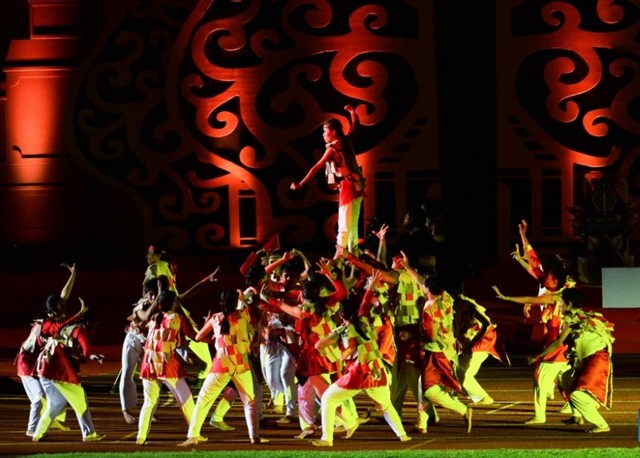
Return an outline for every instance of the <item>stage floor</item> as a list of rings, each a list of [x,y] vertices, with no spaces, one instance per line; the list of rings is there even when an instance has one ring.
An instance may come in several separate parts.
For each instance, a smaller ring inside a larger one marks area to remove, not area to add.
[[[586,434],[587,425],[566,425],[561,422],[569,416],[557,412],[563,403],[557,392],[555,399],[548,402],[546,424],[528,427],[522,423],[532,417],[532,367],[526,365],[524,357],[512,355],[512,368],[489,362],[480,371],[478,379],[496,402],[490,406],[473,406],[473,430],[468,435],[462,417],[440,408],[440,423],[429,427],[427,435],[411,433],[413,441],[400,443],[366,395],[360,394],[354,399],[360,412],[371,409],[374,418],[358,429],[352,438],[345,440],[336,433],[334,447],[320,450],[347,451],[383,450],[391,453],[402,450],[509,449],[585,449],[599,447],[638,448],[638,411],[640,404],[640,355],[617,355],[614,359],[614,374],[613,409],[602,413],[611,426],[610,433]],[[42,453],[83,452],[89,453],[114,452],[185,451],[176,445],[186,439],[187,427],[172,397],[164,390],[157,413],[160,420],[152,424],[147,446],[141,447],[135,444],[137,425],[127,425],[122,418],[117,391],[113,390],[120,362],[111,358],[102,366],[94,362],[83,365],[84,383],[97,432],[108,435],[102,442],[83,444],[74,413],[69,409],[66,424],[73,429],[67,432],[51,431],[40,443],[34,443],[25,434],[29,405],[11,360],[0,360],[0,402],[3,407],[3,417],[0,423],[0,455],[13,456]],[[279,426],[275,421],[280,415],[266,414],[269,425],[260,429],[260,434],[271,442],[252,446],[249,442],[241,406],[238,401],[226,417],[227,423],[236,427],[235,431],[221,433],[205,423],[202,434],[210,440],[188,449],[208,451],[231,451],[255,449],[291,452],[313,449],[308,441],[293,438],[301,431],[297,422]],[[413,424],[415,401],[409,393],[404,409],[405,428],[409,431]]]

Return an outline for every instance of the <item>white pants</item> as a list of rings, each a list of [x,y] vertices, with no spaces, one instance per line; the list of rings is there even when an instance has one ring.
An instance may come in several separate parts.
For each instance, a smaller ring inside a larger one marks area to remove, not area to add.
[[[363,198],[360,196],[347,204],[339,206],[338,213],[338,223],[337,246],[348,249],[348,251],[352,252],[354,248],[358,246],[359,236],[358,225]]]
[[[483,351],[474,351],[467,355],[461,356],[459,358],[459,364],[457,370],[457,374],[460,381],[469,398],[475,403],[486,397],[490,397],[488,394],[483,388],[476,379],[476,376],[483,363],[489,355],[489,352]]]
[[[286,416],[297,416],[297,385],[295,380],[296,363],[295,359],[283,344],[275,342],[264,346],[264,369],[265,381],[272,391],[283,393],[285,400]]]
[[[571,393],[570,398],[570,403],[573,409],[579,413],[588,422],[598,427],[606,427],[609,425],[598,411],[600,404],[598,400],[585,390],[576,390]]]
[[[251,370],[240,373],[236,373],[232,375],[228,372],[224,373],[209,373],[205,379],[197,397],[190,423],[188,433],[188,438],[196,438],[200,436],[202,426],[213,404],[217,398],[230,381],[234,382],[244,406],[245,418],[250,438],[258,437],[258,417],[254,389],[253,376]]]
[[[67,403],[72,407],[76,415],[80,428],[83,439],[95,432],[92,417],[88,405],[86,394],[83,388],[80,384],[53,381],[44,377],[40,377],[41,384],[47,396],[48,401],[47,406],[40,419],[37,425],[34,437],[39,439],[48,431],[50,426],[53,421],[66,407]]]
[[[210,421],[215,422],[223,422],[226,414],[231,408],[239,394],[237,390],[231,386],[227,386],[222,392],[222,396],[212,414]],[[262,382],[259,374],[262,374],[260,359],[256,357],[250,357],[251,370],[253,381],[258,421],[262,420],[264,416],[262,409],[263,396],[262,389]]]
[[[36,428],[41,416],[46,409],[47,403],[45,392],[38,377],[30,376],[20,376],[21,381],[30,402],[30,410],[27,431],[35,434]],[[66,418],[66,411],[64,408],[56,418],[60,422],[64,422]],[[56,389],[55,394],[52,390],[52,395],[54,395],[58,398],[58,402],[64,402],[66,406],[66,401],[62,395]]]
[[[298,405],[301,429],[304,430],[309,428],[316,427],[315,422],[316,415],[320,409],[319,403],[322,397],[331,384],[330,374],[320,374],[309,377],[304,385],[300,385],[298,391]],[[336,412],[336,425],[353,425],[357,418],[357,413],[351,398],[344,404],[339,406]]]
[[[542,421],[546,421],[546,409],[547,399],[554,399],[554,391],[559,378],[565,372],[570,369],[570,365],[566,362],[540,362],[537,372],[537,377],[534,381],[534,418]]]
[[[451,395],[449,391],[445,390],[441,385],[433,385],[424,392],[424,397],[434,404],[445,408],[459,414],[464,417],[467,413],[467,407],[459,400]]]
[[[129,331],[126,335],[123,344],[121,358],[121,371],[119,383],[119,392],[121,407],[122,410],[127,410],[136,407],[137,403],[137,386],[134,374],[136,368],[140,362],[144,353],[144,346],[145,336],[137,332]]]
[[[144,399],[139,418],[137,439],[139,443],[146,441],[149,433],[152,417],[158,403],[162,384],[165,385],[173,395],[181,410],[188,425],[193,413],[194,403],[192,394],[190,389],[184,378],[173,378],[161,380],[152,380],[144,379],[142,380]]]
[[[322,439],[329,442],[333,442],[333,435],[335,423],[336,409],[341,405],[358,394],[363,391],[378,405],[383,414],[385,419],[396,435],[399,437],[406,435],[401,419],[391,402],[390,395],[390,390],[388,385],[373,388],[361,389],[345,389],[338,386],[334,382],[325,392],[322,397],[321,404],[323,434]],[[355,417],[352,424],[346,424],[344,428],[348,429],[352,427],[356,424],[357,420]]]

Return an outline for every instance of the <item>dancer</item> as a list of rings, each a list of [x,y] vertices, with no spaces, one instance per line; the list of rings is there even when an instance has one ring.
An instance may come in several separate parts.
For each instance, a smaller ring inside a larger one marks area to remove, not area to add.
[[[47,406],[37,425],[32,440],[37,443],[48,431],[53,421],[68,404],[72,407],[76,415],[84,442],[101,441],[106,435],[99,435],[95,429],[86,394],[78,376],[80,362],[90,360],[102,363],[104,356],[92,352],[87,327],[91,324],[92,318],[82,298],[79,298],[82,312],[74,322],[65,326],[54,335],[49,335],[43,349],[37,358],[38,374],[49,401]],[[58,303],[58,309],[52,312],[53,321],[62,321],[65,315],[63,303]],[[46,335],[44,327],[42,335]],[[56,327],[52,325],[49,330]]]
[[[291,183],[290,188],[295,191],[305,185],[317,174],[323,169],[328,170],[327,177],[330,185],[334,179],[338,179],[339,191],[339,200],[337,246],[336,256],[339,256],[343,249],[353,251],[359,243],[358,224],[364,192],[365,181],[356,158],[351,139],[359,123],[355,110],[350,104],[344,108],[350,115],[351,124],[350,129],[346,135],[339,119],[333,118],[323,123],[323,138],[325,142],[325,153],[311,168],[302,180]]]
[[[487,358],[491,356],[504,364],[510,365],[510,361],[503,347],[498,342],[497,326],[493,324],[486,312],[485,308],[472,299],[461,294],[454,302],[454,332],[458,345],[459,357],[457,375],[467,395],[474,404],[487,405],[494,404],[494,400],[477,381],[476,376],[481,366]]]
[[[600,313],[584,311],[581,307],[582,293],[574,287],[562,291],[564,322],[563,330],[556,340],[550,344],[537,356],[529,359],[530,364],[543,359],[546,353],[550,353],[562,346],[564,342],[570,342],[571,365],[574,369],[570,379],[563,382],[563,395],[570,403],[573,413],[572,418],[580,418],[594,425],[586,433],[602,433],[611,431],[609,425],[598,411],[600,406],[604,406],[608,411],[612,406],[612,350],[614,325],[603,317]]]
[[[392,258],[390,270],[379,270],[379,285],[376,289],[380,304],[392,313],[394,339],[396,354],[393,362],[391,390],[392,401],[397,412],[401,417],[407,390],[411,390],[417,400],[418,407],[413,431],[422,434],[426,434],[428,424],[435,424],[440,421],[435,406],[427,399],[423,399],[420,380],[422,369],[422,350],[419,342],[420,330],[420,314],[425,299],[420,282],[420,277],[415,278],[407,271],[405,266],[409,264],[409,258],[402,250]],[[347,252],[343,252],[343,257],[351,264],[371,277],[376,269],[371,264]]]
[[[59,294],[50,294],[46,299],[44,306],[43,316],[34,320],[28,338],[22,343],[16,358],[17,373],[21,381],[30,402],[30,410],[26,435],[30,437],[34,436],[36,427],[47,405],[45,392],[37,375],[37,359],[45,344],[42,334],[42,328],[46,328],[45,334],[54,335],[61,329],[78,318],[80,313],[63,322],[55,321],[58,309],[64,305],[69,298],[75,282],[76,274],[75,264],[71,266],[64,263],[60,265],[69,270],[69,278]],[[64,408],[58,417],[52,421],[50,428],[66,431],[71,429],[63,424],[66,418],[66,411]],[[62,399],[62,394],[51,393]]]
[[[572,371],[564,373],[559,387],[562,394],[568,400],[571,407],[574,420],[564,422],[582,424],[585,420],[595,426],[586,431],[592,433],[602,433],[610,431],[610,427],[598,411],[600,405],[610,410],[612,403],[612,362],[611,364],[614,325],[608,321],[599,313],[586,311],[581,308],[582,294],[577,288],[567,288],[557,293],[563,310],[563,323],[561,332],[555,340],[548,345],[537,356],[528,358],[529,364],[538,364],[550,354],[569,344]],[[544,297],[535,298],[523,296],[517,297],[505,296],[494,286],[495,291],[500,299],[520,303],[544,304]],[[575,421],[576,417],[583,421]]]
[[[412,440],[405,431],[400,417],[393,406],[390,396],[390,373],[384,364],[368,317],[359,315],[360,306],[358,297],[349,296],[341,302],[340,311],[344,323],[330,334],[316,342],[316,348],[320,349],[339,343],[345,365],[344,374],[323,393],[321,400],[322,426],[323,433],[321,439],[311,441],[312,445],[319,447],[332,447],[336,409],[347,400],[364,391],[376,404],[383,413],[385,419],[401,442]],[[347,440],[354,434],[360,423],[354,418],[351,425],[345,424]]]
[[[228,289],[221,292],[220,299],[221,312],[208,315],[202,328],[196,336],[196,341],[203,341],[212,333],[211,341],[215,344],[216,352],[210,372],[207,376],[199,392],[188,430],[188,439],[179,445],[184,447],[207,441],[206,437],[201,436],[201,428],[213,404],[218,396],[231,380],[238,391],[244,406],[245,418],[251,443],[256,444],[269,442],[259,436],[258,423],[258,415],[254,390],[254,386],[249,359],[250,350],[254,332],[253,319],[248,308],[239,306],[241,298],[240,291]]]
[[[187,374],[175,352],[185,337],[190,335],[195,340],[195,334],[192,328],[181,314],[177,312],[179,305],[175,291],[165,290],[158,295],[157,300],[159,312],[153,315],[149,321],[147,337],[145,343],[145,351],[141,362],[140,375],[142,381],[144,396],[144,402],[140,412],[138,424],[137,445],[145,445],[150,429],[151,419],[159,400],[160,391],[163,384],[170,390],[177,402],[188,425],[193,413],[194,403],[191,391],[186,381]]]
[[[346,290],[342,281],[331,272],[330,260],[322,259],[317,264],[320,273],[330,280],[333,286],[333,290],[330,294],[321,297],[321,285],[319,281],[313,280],[306,280],[302,286],[302,293],[304,301],[300,306],[287,304],[286,302],[265,296],[265,301],[297,319],[296,326],[300,333],[302,344],[296,374],[299,380],[298,394],[300,423],[302,431],[296,438],[303,439],[313,435],[320,428],[314,423],[317,412],[317,401],[331,384],[331,376],[337,374],[340,368],[340,361],[339,354],[335,351],[326,351],[335,348],[330,346],[321,350],[316,348],[316,343],[335,329],[336,325],[334,317],[337,313],[339,303],[346,295]],[[342,424],[352,424],[351,413],[353,409],[341,407],[339,415]]]
[[[528,224],[526,220],[522,220],[518,226],[522,244],[522,255],[518,244],[511,256],[534,278],[539,282],[538,296],[543,296],[549,293],[557,293],[563,288],[575,287],[575,281],[568,275],[563,262],[557,255],[549,257],[543,266],[537,254],[531,245],[527,237]],[[537,364],[534,374],[534,417],[524,422],[531,425],[544,424],[546,420],[546,405],[547,399],[554,399],[555,384],[570,367],[566,356],[567,346],[558,348],[555,352],[548,353],[544,359]],[[542,331],[542,349],[559,336],[562,317],[562,309],[558,295],[557,300],[551,301],[545,300],[534,305],[540,310],[540,323]],[[526,318],[531,318],[532,302],[523,305],[523,313]],[[570,405],[567,403],[558,411],[562,413],[571,413]]]
[[[277,424],[288,424],[298,419],[297,406],[298,401],[297,397],[298,389],[295,375],[296,369],[296,359],[299,353],[299,336],[295,328],[295,320],[285,313],[272,309],[265,312],[262,318],[261,329],[261,355],[264,370],[265,380],[272,393],[283,393],[285,402],[285,415],[277,420]],[[306,274],[306,262],[300,255],[291,257],[272,273],[272,279],[261,288],[261,295],[282,300],[290,305],[298,306],[302,303],[301,286],[301,280]]]
[[[177,267],[172,258],[171,254],[165,249],[161,249],[158,244],[150,244],[148,248],[146,259],[148,265],[144,275],[142,296],[144,296],[144,284],[149,280],[157,278],[162,276],[166,276],[168,283],[168,289],[176,293],[179,304],[178,311],[183,314],[187,321],[193,329],[193,334],[197,333],[197,326],[189,311],[183,304],[186,299],[194,294],[208,281],[215,281],[215,277],[219,267],[210,274],[195,284],[185,292],[179,294],[177,284]],[[200,379],[204,379],[209,370],[211,363],[211,356],[208,345],[192,341],[187,335],[185,339],[177,350],[178,355],[186,362],[192,362],[189,351],[197,358],[197,373],[196,378]]]
[[[127,319],[129,323],[125,329],[126,333],[122,348],[121,359],[122,366],[120,371],[119,386],[119,393],[122,411],[126,423],[131,424],[136,423],[137,419],[130,410],[137,405],[137,385],[134,379],[134,373],[141,360],[144,353],[144,345],[146,338],[146,327],[151,314],[155,311],[157,304],[156,298],[160,291],[168,289],[168,278],[165,274],[155,278],[150,278],[144,285],[145,294],[134,306],[132,313]]]
[[[262,386],[264,382],[260,356],[260,341],[263,310],[260,299],[260,290],[266,279],[266,270],[256,256],[252,263],[239,270],[245,277],[245,289],[239,302],[239,310],[248,309],[252,317],[252,324],[255,330],[250,346],[249,361],[253,378],[258,421],[258,425],[262,427],[266,422],[264,415]],[[213,428],[223,431],[236,430],[233,426],[227,424],[223,419],[239,396],[239,393],[231,381],[228,386],[223,390],[222,395],[211,416],[209,423]]]
[[[421,384],[424,398],[436,405],[444,407],[460,415],[464,418],[467,428],[467,432],[471,432],[473,409],[465,405],[451,393],[465,394],[456,375],[456,369],[458,362],[456,343],[453,326],[453,298],[441,285],[438,278],[431,274],[423,278],[407,263],[403,266],[415,280],[422,280],[422,287],[427,299],[422,310],[420,327],[423,339],[424,359],[423,357]]]
[[[134,376],[135,369],[140,364],[144,351],[144,343],[146,339],[146,326],[151,315],[155,312],[157,303],[156,299],[159,292],[170,289],[170,279],[164,273],[156,277],[150,276],[144,287],[145,294],[134,306],[132,313],[127,319],[129,323],[125,329],[126,335],[123,343],[121,357],[122,367],[119,374],[119,393],[122,411],[126,423],[133,424],[137,421],[135,417],[130,410],[136,406],[138,397],[137,392],[137,386]],[[208,282],[215,282],[218,269],[211,273],[196,283],[185,293],[181,297],[187,297],[194,291]]]

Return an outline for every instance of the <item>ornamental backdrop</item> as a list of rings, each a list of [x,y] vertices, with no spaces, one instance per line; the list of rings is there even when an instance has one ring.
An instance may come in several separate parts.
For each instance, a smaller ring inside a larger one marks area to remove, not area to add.
[[[97,179],[128,194],[142,212],[146,238],[161,241],[180,254],[194,254],[262,244],[277,233],[282,245],[321,250],[334,249],[337,217],[337,196],[320,175],[300,191],[289,191],[291,180],[300,180],[324,150],[321,123],[335,116],[347,127],[346,104],[354,105],[362,124],[354,145],[367,182],[361,228],[374,216],[399,226],[410,199],[438,193],[437,129],[432,14],[432,3],[420,1],[230,0],[185,1],[132,1],[108,28],[77,71],[65,117],[71,154]]]
[[[582,281],[599,284],[600,266],[633,266],[628,243],[636,228],[637,217],[636,204],[640,189],[639,173],[640,169],[640,2],[627,0],[616,1],[586,0],[559,1],[523,0],[503,9],[504,2],[498,2],[496,45],[498,213],[510,216],[499,221],[498,240],[511,240],[512,229],[522,217],[530,218],[534,231],[528,238],[552,245],[572,240],[576,241],[573,252]],[[502,246],[503,256],[508,255],[509,248]]]

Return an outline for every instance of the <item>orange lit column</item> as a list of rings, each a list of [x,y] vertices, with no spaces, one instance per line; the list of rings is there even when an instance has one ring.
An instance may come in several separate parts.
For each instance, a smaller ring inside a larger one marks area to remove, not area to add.
[[[73,230],[78,230],[80,217],[83,200],[77,197],[86,193],[77,193],[78,168],[69,154],[65,142],[63,117],[70,80],[74,76],[82,51],[79,29],[80,20],[78,1],[55,1],[29,0],[30,24],[30,39],[11,41],[6,61],[5,144],[5,161],[0,167],[0,182],[3,188],[2,223],[2,237],[16,245],[47,245],[73,238]]]

